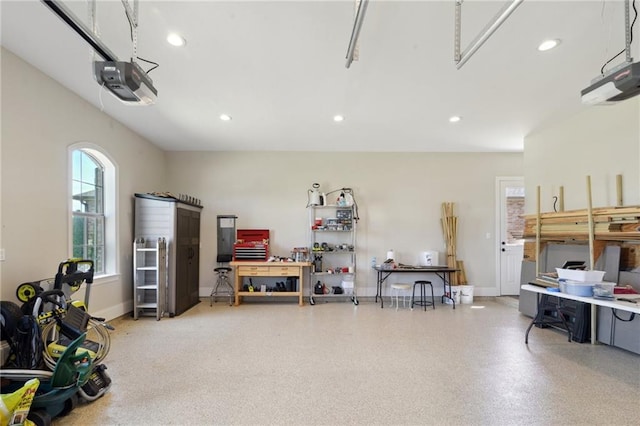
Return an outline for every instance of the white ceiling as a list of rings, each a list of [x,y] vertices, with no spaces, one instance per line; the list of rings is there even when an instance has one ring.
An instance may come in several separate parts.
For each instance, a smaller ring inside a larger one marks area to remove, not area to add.
[[[354,1],[140,1],[137,55],[161,64],[149,74],[159,92],[156,105],[145,107],[125,105],[100,88],[91,71],[92,52],[87,44],[40,1],[1,1],[2,45],[97,107],[166,150],[381,151],[415,152],[522,151],[524,137],[539,127],[581,111],[580,90],[588,86],[606,60],[625,47],[623,1],[524,1],[479,51],[458,71],[453,60],[454,1],[370,1],[359,42],[359,59],[346,69],[345,58],[355,13]],[[122,60],[128,60],[132,50],[127,22],[121,1],[98,1],[97,20],[102,40]],[[462,46],[466,47],[502,7],[505,2],[467,1],[462,8]],[[180,31],[188,41],[185,48],[174,48],[165,42],[168,31]],[[535,47],[545,38],[562,38],[561,46],[544,54]],[[64,1],[67,6],[88,23],[87,2]],[[450,115],[461,115],[464,119],[455,125],[448,123]],[[341,124],[331,120],[336,113],[347,117]],[[227,123],[218,118],[224,112],[234,117]],[[636,41],[633,53],[640,52]]]

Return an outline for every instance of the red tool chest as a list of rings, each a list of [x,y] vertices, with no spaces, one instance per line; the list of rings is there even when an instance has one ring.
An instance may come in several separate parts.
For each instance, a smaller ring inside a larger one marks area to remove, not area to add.
[[[269,257],[269,230],[261,229],[238,229],[236,241],[233,248],[233,257],[234,261],[266,261]]]

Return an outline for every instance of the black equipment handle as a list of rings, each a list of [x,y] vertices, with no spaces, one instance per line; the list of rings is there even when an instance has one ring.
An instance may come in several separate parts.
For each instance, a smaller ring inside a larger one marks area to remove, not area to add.
[[[94,264],[93,260],[85,259],[70,259],[59,264],[58,271],[55,278],[54,285],[54,289],[62,289],[62,284],[72,284],[83,281],[89,284],[93,283],[94,269]],[[80,265],[89,265],[88,270],[84,271],[78,270]]]

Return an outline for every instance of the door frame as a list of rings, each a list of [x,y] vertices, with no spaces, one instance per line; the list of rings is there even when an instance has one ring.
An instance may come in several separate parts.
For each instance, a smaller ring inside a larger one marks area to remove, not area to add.
[[[503,182],[514,181],[521,182],[524,188],[524,176],[497,176],[495,180],[495,232],[494,236],[495,264],[495,292],[496,296],[501,296],[501,276],[502,272],[501,265],[501,257],[499,250],[499,243],[502,236],[502,217],[501,213],[502,205],[502,193],[501,188]]]

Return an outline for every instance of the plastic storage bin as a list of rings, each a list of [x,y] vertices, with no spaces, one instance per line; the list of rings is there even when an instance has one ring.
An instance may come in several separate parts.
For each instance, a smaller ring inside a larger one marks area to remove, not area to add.
[[[593,291],[593,296],[597,298],[610,299],[614,299],[614,291],[615,283],[607,282],[602,282],[594,284]]]
[[[582,282],[601,282],[605,274],[605,271],[601,271],[591,270],[590,271],[556,268],[558,279],[563,279]]]
[[[571,295],[589,297],[593,297],[593,291],[594,283],[589,283],[570,280],[563,279],[559,279],[559,283],[560,291]]]

